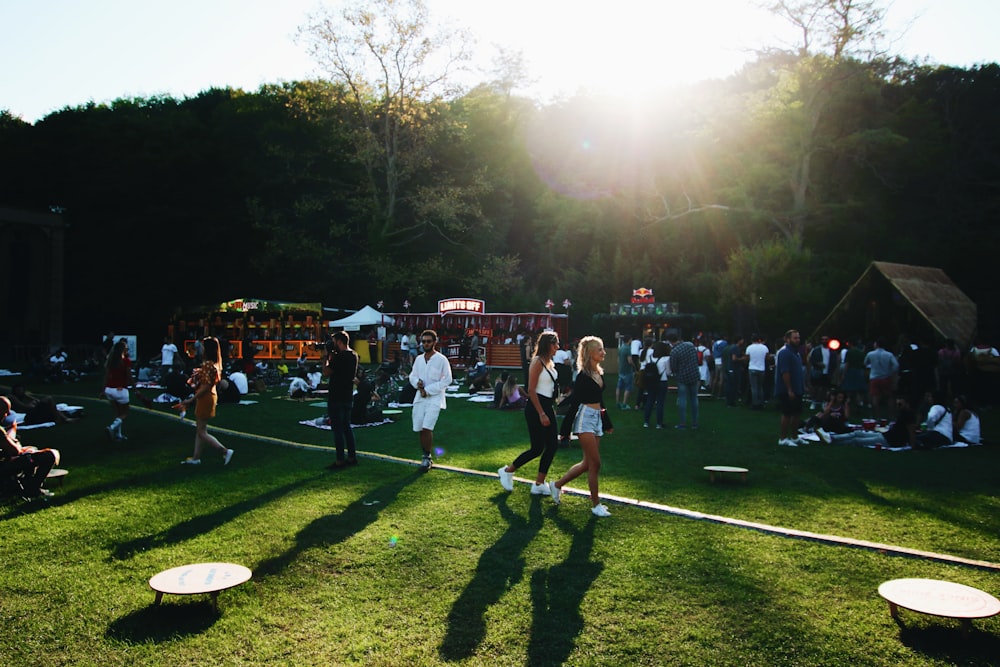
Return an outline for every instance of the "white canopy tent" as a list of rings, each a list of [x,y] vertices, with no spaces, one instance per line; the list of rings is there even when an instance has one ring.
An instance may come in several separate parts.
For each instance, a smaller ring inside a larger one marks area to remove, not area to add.
[[[336,320],[330,321],[328,326],[332,328],[337,327],[341,327],[349,331],[356,331],[361,327],[381,325],[393,325],[396,321],[390,316],[382,313],[374,308],[367,306],[347,317]]]

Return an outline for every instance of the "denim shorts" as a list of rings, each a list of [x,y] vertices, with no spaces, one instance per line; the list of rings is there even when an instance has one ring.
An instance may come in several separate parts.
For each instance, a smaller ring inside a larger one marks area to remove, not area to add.
[[[598,437],[603,436],[601,411],[585,405],[580,405],[573,422],[572,432],[575,434],[586,433],[592,433]]]

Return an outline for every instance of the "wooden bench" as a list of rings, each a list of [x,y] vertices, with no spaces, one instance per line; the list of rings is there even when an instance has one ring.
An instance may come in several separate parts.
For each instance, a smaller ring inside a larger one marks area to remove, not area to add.
[[[969,586],[941,580],[912,578],[891,580],[883,583],[878,587],[878,594],[888,602],[891,617],[901,625],[898,611],[899,607],[915,612],[934,616],[959,619],[962,624],[963,634],[968,638],[972,619],[990,617],[1000,613],[1000,600],[987,593]]]

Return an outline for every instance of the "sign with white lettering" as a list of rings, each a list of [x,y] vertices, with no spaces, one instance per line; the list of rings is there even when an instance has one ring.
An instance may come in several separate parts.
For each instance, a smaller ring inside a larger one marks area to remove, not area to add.
[[[447,299],[439,300],[438,305],[438,310],[439,314],[443,315],[451,313],[464,313],[485,314],[485,303],[483,300],[467,298],[456,298],[454,299]]]

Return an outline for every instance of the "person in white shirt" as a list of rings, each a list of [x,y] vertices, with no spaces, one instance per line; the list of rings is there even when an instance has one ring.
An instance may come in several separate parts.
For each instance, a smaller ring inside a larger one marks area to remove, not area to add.
[[[763,340],[763,336],[755,334],[753,343],[747,347],[745,353],[749,357],[748,365],[751,394],[751,410],[764,410],[764,387],[766,367],[766,361],[769,350]]]
[[[237,388],[241,396],[246,395],[249,391],[249,385],[247,375],[240,371],[235,371],[229,375],[229,379]]]
[[[422,461],[418,469],[424,473],[432,467],[433,432],[441,410],[446,408],[446,389],[453,381],[450,363],[446,356],[435,350],[438,339],[437,333],[429,329],[421,332],[420,339],[422,353],[416,357],[409,378],[410,384],[417,390],[413,402],[412,417],[413,431],[418,433],[422,454]]]
[[[178,353],[178,347],[171,341],[169,337],[165,337],[163,346],[161,348],[161,370],[166,371],[174,365],[175,357]]]

